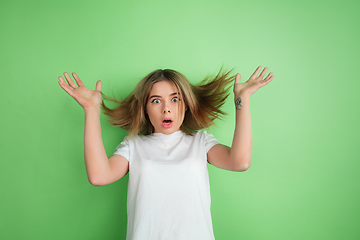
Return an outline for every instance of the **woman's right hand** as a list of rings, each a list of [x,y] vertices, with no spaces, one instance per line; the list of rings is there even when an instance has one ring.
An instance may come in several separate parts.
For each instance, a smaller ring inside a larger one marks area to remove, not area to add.
[[[100,107],[101,101],[102,101],[101,86],[101,81],[99,80],[96,84],[96,88],[95,90],[91,90],[86,87],[77,75],[76,73],[72,73],[72,75],[76,81],[77,85],[75,84],[67,72],[65,72],[64,75],[67,81],[67,84],[61,75],[58,79],[59,79],[59,84],[63,90],[64,90],[79,103],[80,106],[85,110],[88,108],[96,107],[96,108]]]

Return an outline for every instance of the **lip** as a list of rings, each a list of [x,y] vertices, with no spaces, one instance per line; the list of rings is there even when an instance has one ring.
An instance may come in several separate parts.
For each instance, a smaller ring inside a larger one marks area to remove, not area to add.
[[[161,123],[164,128],[171,128],[173,124],[173,120],[169,117],[164,117],[166,118],[162,119]],[[166,120],[170,120],[172,122],[169,123],[165,123],[164,121]]]

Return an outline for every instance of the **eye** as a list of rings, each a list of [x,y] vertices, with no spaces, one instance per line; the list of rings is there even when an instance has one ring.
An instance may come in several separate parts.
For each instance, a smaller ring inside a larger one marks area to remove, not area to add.
[[[172,102],[177,102],[181,100],[177,97],[173,97],[175,98],[172,98]]]
[[[156,98],[152,100],[151,103],[156,103],[156,104],[161,102],[160,99],[159,99]]]

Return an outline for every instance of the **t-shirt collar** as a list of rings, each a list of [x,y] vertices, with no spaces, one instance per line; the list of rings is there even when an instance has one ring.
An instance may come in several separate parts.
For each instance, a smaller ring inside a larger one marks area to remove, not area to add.
[[[151,134],[152,137],[161,138],[172,138],[182,136],[184,133],[180,130],[178,131],[177,131],[171,134],[155,133]]]

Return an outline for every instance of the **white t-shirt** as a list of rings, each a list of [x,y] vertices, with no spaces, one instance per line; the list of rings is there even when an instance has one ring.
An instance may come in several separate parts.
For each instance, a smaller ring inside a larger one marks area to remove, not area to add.
[[[128,222],[126,240],[214,240],[210,208],[211,203],[209,179],[207,165],[207,152],[215,145],[220,142],[205,131],[200,131],[191,135],[187,135],[180,131],[167,135],[158,132],[147,136],[136,136],[119,144],[114,154],[123,155],[129,162],[129,177],[127,203]]]

